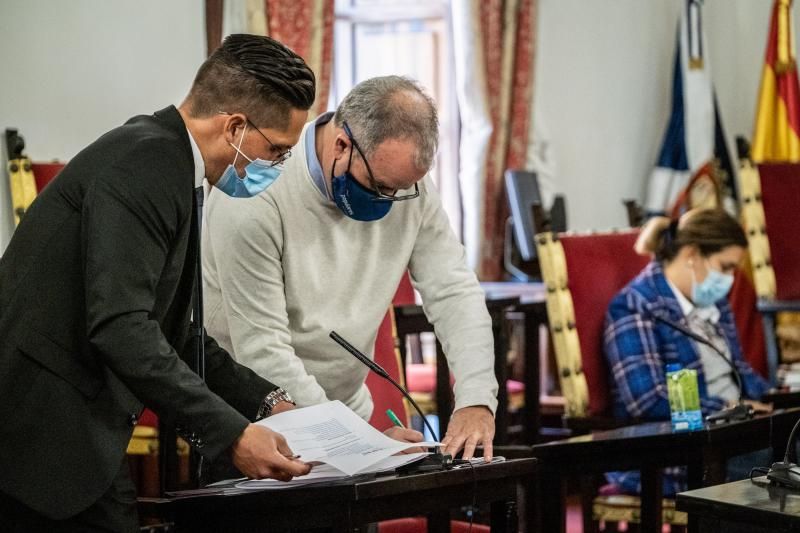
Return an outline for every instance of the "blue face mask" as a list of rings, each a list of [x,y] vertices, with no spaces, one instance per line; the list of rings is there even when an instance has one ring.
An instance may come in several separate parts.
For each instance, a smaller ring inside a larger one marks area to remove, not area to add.
[[[238,146],[230,145],[238,152],[232,164],[230,163],[214,186],[229,196],[238,198],[255,196],[262,192],[278,178],[283,169],[283,165],[278,165],[273,162],[260,159],[251,159],[241,152],[240,148],[247,126],[246,124]],[[245,176],[240,178],[234,166],[239,155],[251,162],[244,168]]]
[[[726,297],[730,290],[734,281],[734,276],[731,274],[725,274],[713,269],[706,264],[708,273],[705,279],[701,283],[697,283],[693,268],[692,273],[693,280],[692,285],[692,300],[695,305],[699,307],[708,307],[713,305],[718,301]]]
[[[350,160],[346,171],[340,175],[335,175],[335,159],[332,166],[332,176],[331,186],[333,199],[338,208],[348,217],[360,221],[373,221],[381,219],[390,211],[393,202],[379,199],[375,192],[361,185],[350,172]]]

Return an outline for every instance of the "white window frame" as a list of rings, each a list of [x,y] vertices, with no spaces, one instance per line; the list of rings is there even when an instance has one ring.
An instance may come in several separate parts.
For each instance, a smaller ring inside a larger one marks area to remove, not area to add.
[[[360,80],[355,79],[356,50],[355,43],[356,24],[405,22],[420,20],[441,24],[443,28],[440,49],[434,52],[438,55],[436,78],[437,87],[427,87],[437,102],[440,121],[440,140],[433,176],[441,195],[443,204],[455,232],[461,238],[461,226],[462,206],[458,176],[459,170],[459,133],[460,129],[457,96],[455,85],[454,59],[450,10],[450,0],[431,0],[414,2],[407,0],[388,0],[364,3],[357,0],[335,0],[334,45],[335,52],[332,71],[331,94],[329,100],[329,109],[333,110],[346,93]]]

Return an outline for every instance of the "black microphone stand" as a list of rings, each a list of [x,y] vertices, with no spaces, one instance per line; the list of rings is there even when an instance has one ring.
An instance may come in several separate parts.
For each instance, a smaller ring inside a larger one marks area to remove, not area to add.
[[[800,419],[798,419],[791,432],[787,443],[783,461],[772,464],[767,474],[767,478],[774,484],[795,489],[800,489],[800,468],[797,464],[790,462],[790,451],[794,445],[796,434],[800,425]]]
[[[753,417],[754,411],[751,406],[743,402],[742,398],[743,392],[743,384],[740,373],[736,368],[732,361],[728,359],[720,349],[707,339],[681,324],[675,322],[659,314],[653,314],[654,318],[689,337],[696,341],[709,347],[725,361],[731,369],[735,379],[739,391],[737,403],[736,405],[721,410],[706,417],[706,421],[711,423],[733,421],[747,420]]]
[[[390,376],[387,371],[374,361],[361,352],[334,331],[331,331],[329,335],[333,340],[366,366],[372,371],[392,384],[412,405],[420,416],[424,424],[435,440],[439,442],[438,436],[430,425],[422,411],[409,393]],[[440,449],[437,445],[435,454],[430,455],[423,461],[402,467],[396,470],[402,473],[415,473],[419,472],[450,469],[454,465],[452,455],[441,453]]]

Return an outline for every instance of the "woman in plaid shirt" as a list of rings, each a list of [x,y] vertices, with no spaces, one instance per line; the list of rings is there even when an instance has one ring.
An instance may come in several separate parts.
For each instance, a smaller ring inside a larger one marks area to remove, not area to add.
[[[740,224],[722,209],[690,210],[678,222],[662,217],[649,220],[636,244],[636,252],[654,254],[654,260],[610,302],[604,334],[605,351],[613,383],[614,415],[619,418],[653,421],[670,419],[665,373],[666,365],[673,363],[696,370],[702,411],[705,416],[738,401],[739,392],[729,365],[709,347],[698,343],[655,318],[661,316],[670,321],[680,323],[709,340],[732,360],[743,380],[742,397],[759,409],[769,409],[756,401],[768,388],[767,382],[753,370],[743,357],[727,295],[733,282],[733,274],[743,258],[747,242]],[[638,494],[640,490],[639,472],[616,472],[607,474],[609,481],[619,486],[623,492]],[[686,489],[684,468],[665,469],[664,495],[669,496]]]

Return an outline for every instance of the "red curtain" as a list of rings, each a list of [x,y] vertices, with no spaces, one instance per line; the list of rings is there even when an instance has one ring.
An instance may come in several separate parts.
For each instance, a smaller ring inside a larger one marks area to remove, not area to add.
[[[334,0],[265,0],[269,35],[287,46],[303,58],[315,74],[317,79],[317,92],[314,105],[310,112],[311,118],[327,110],[327,102],[330,89],[333,43]]]
[[[453,4],[455,38],[460,113],[462,117],[461,160],[460,178],[464,197],[464,239],[470,263],[484,281],[501,279],[504,224],[508,211],[502,176],[507,168],[525,168],[532,111],[533,75],[536,0],[470,0],[469,4]],[[488,140],[484,132],[490,130]]]
[[[333,40],[334,0],[264,0],[263,8],[268,35],[283,43],[303,58],[315,74],[317,81],[317,92],[314,105],[310,111],[310,119],[326,110],[330,87]],[[218,47],[223,37],[225,9],[225,0],[206,0],[206,30],[208,55]],[[247,23],[242,22],[246,28]]]

